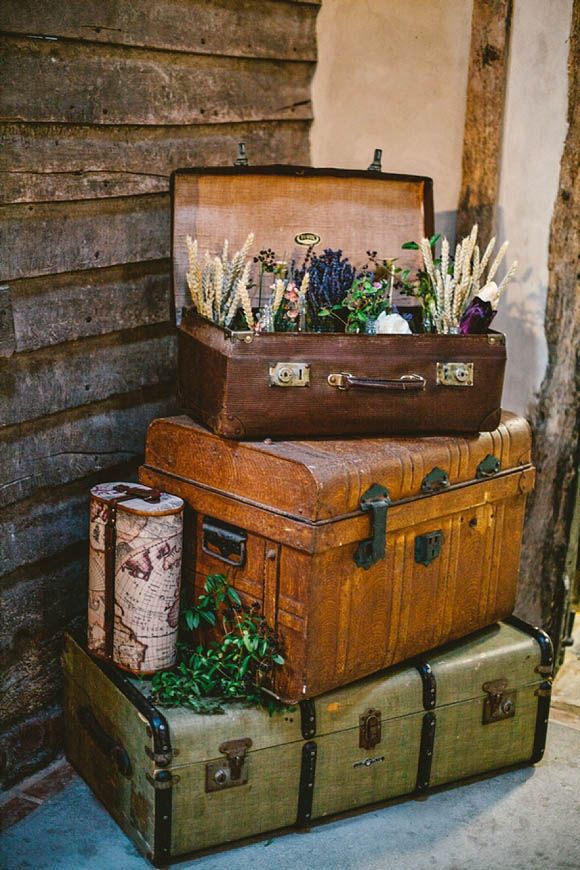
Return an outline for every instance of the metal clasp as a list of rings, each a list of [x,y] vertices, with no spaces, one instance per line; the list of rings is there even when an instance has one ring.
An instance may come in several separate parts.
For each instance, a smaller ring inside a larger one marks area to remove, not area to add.
[[[246,548],[247,534],[244,530],[209,517],[204,517],[202,525],[202,551],[210,556],[236,568],[240,568],[244,566],[246,559]]]
[[[382,737],[381,710],[370,708],[365,712],[359,716],[359,748],[372,749],[381,742]]]
[[[385,557],[386,547],[387,510],[391,502],[387,488],[375,483],[365,492],[360,501],[360,509],[365,512],[371,511],[372,515],[372,537],[360,542],[354,555],[354,560],[357,566],[368,569]]]
[[[421,493],[429,494],[448,488],[450,484],[448,474],[442,469],[438,467],[434,467],[423,479],[421,486]]]
[[[478,464],[476,471],[476,477],[479,479],[484,479],[492,476],[498,473],[501,469],[501,460],[491,454],[489,454]]]
[[[269,371],[269,382],[270,386],[279,387],[306,387],[310,385],[310,364],[299,362],[278,362],[270,364]]]
[[[214,761],[206,763],[206,792],[213,792],[245,784],[248,779],[248,767],[246,763],[246,752],[252,745],[252,741],[249,737],[223,742],[219,747],[219,751],[226,756],[225,761]]]
[[[473,386],[474,370],[474,364],[461,362],[438,362],[436,365],[436,381],[438,385],[453,386]]]
[[[441,549],[444,537],[442,530],[430,532],[415,538],[415,562],[428,566],[433,560],[439,556]]]
[[[504,678],[484,683],[482,687],[487,696],[484,702],[482,721],[484,725],[511,718],[515,716],[517,691],[512,689],[508,689],[508,681]]]

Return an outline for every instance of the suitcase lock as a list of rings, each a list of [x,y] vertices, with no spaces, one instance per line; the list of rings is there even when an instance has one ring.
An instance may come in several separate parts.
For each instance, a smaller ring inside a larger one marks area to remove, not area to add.
[[[224,761],[214,761],[206,763],[206,792],[218,791],[245,784],[248,779],[248,767],[246,763],[246,752],[252,745],[252,740],[247,738],[223,742],[219,747],[219,751],[227,757]]]
[[[360,542],[354,554],[354,560],[357,566],[366,569],[370,568],[385,557],[387,517],[388,508],[391,503],[388,490],[379,484],[373,484],[363,495],[360,501],[360,509],[365,512],[372,512],[372,537]]]
[[[508,682],[505,678],[484,683],[482,687],[487,696],[484,703],[482,722],[484,725],[514,717],[516,709],[516,699],[517,691],[512,689],[508,689]]]
[[[381,710],[371,708],[359,716],[359,748],[372,749],[381,742],[382,737]]]

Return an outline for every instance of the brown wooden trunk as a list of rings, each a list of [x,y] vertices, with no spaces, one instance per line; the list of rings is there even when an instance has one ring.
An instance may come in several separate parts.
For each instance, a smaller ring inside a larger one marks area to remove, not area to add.
[[[173,174],[172,277],[179,333],[179,395],[182,409],[221,436],[233,439],[364,434],[373,435],[455,433],[490,431],[499,424],[506,354],[504,336],[493,332],[485,335],[376,335],[232,332],[183,309],[188,305],[186,236],[197,238],[200,250],[218,251],[227,238],[231,251],[241,246],[250,231],[255,234],[255,252],[267,247],[300,264],[305,252],[296,241],[306,232],[320,238],[321,248],[341,248],[358,269],[368,260],[367,248],[378,251],[380,257],[396,257],[402,266],[418,266],[417,252],[400,250],[403,243],[431,234],[433,223],[432,183],[425,177],[287,166],[181,170]],[[397,303],[409,305],[409,297],[400,297]]]
[[[184,416],[154,421],[148,432],[145,466],[140,471],[140,482],[181,496],[193,511],[187,548],[193,552],[184,573],[189,586],[200,592],[207,574],[224,572],[247,603],[259,602],[268,621],[279,631],[284,643],[286,662],[276,680],[275,691],[289,703],[322,693],[488,625],[512,612],[515,598],[525,497],[534,485],[534,470],[530,463],[530,429],[524,420],[507,413],[497,431],[467,438],[381,439],[246,443],[223,441]],[[363,502],[368,492],[376,483],[386,488],[386,552],[382,557],[376,535],[377,552],[369,558],[374,529],[384,531],[385,517]]]

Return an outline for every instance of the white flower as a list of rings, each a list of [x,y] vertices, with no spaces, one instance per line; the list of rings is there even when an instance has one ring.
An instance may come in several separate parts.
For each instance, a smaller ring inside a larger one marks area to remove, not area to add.
[[[498,286],[493,280],[476,292],[477,297],[483,301],[490,303],[493,309],[496,310],[498,305],[500,294]]]
[[[375,325],[377,334],[410,334],[411,330],[407,321],[400,315],[396,313],[390,314],[382,312],[377,319]]]

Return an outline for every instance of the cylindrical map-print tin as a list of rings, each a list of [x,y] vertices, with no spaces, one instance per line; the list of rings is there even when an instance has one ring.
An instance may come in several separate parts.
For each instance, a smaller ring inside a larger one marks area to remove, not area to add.
[[[137,675],[148,675],[175,665],[179,610],[184,502],[179,497],[149,489],[138,484],[115,482],[99,484],[91,489],[90,522],[88,632],[88,648],[95,655],[110,659],[117,665]]]

